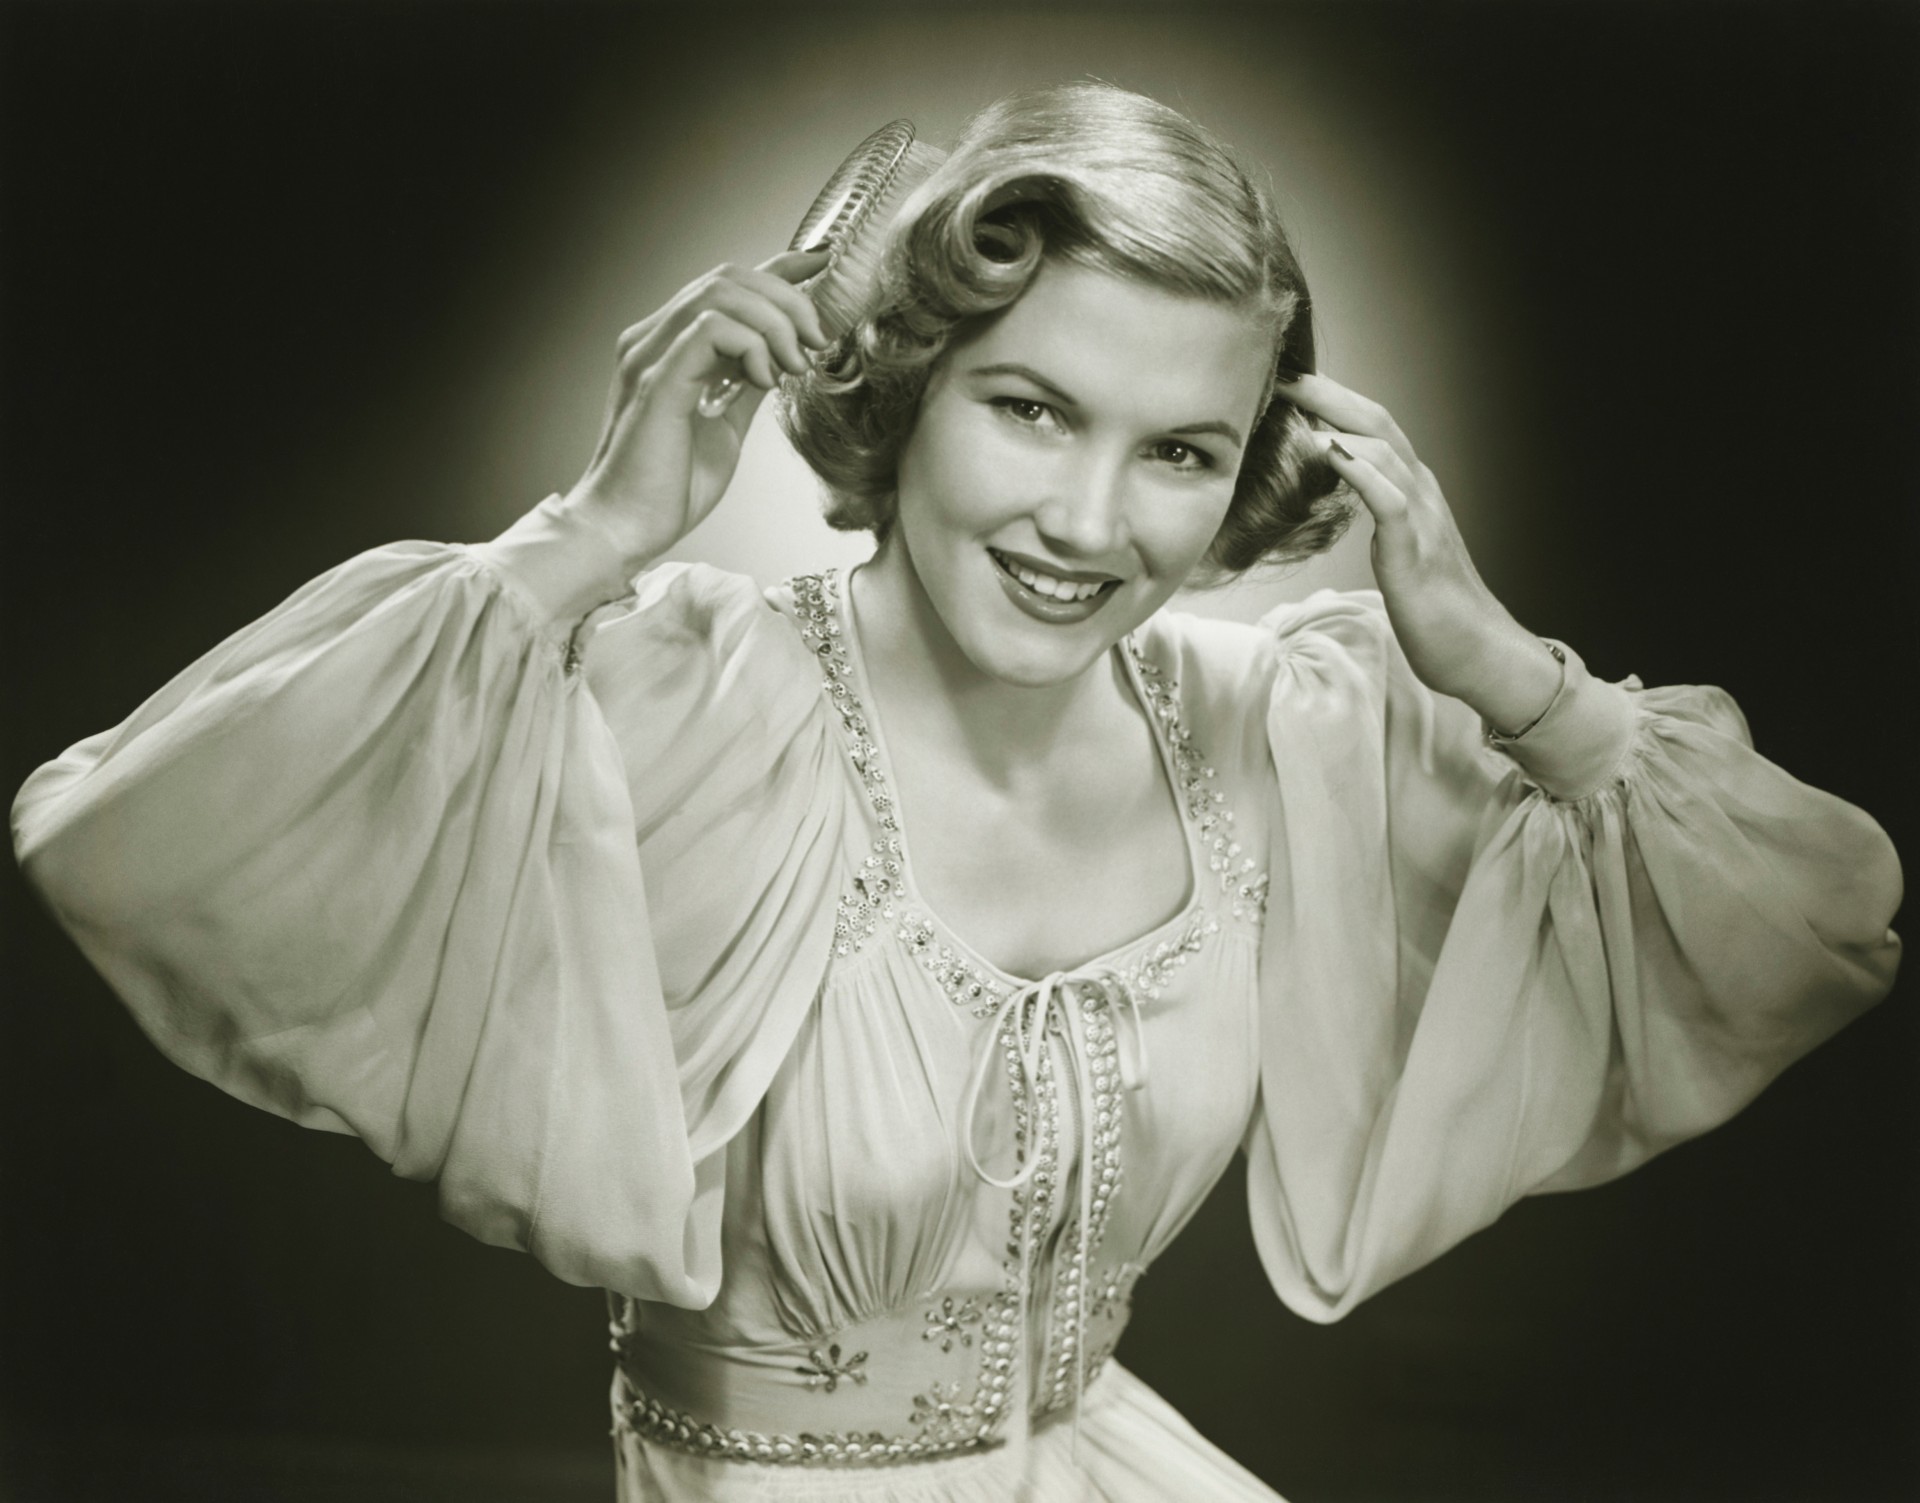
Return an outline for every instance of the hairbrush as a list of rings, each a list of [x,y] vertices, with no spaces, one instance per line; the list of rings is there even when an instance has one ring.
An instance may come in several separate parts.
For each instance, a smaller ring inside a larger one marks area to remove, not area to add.
[[[886,230],[905,200],[946,158],[946,152],[918,141],[912,123],[898,119],[867,136],[841,163],[804,215],[788,247],[789,251],[824,250],[831,256],[825,268],[800,285],[813,301],[829,338],[837,338],[855,325],[876,282]],[[743,377],[730,374],[710,381],[697,403],[700,415],[711,418],[726,412],[743,387]]]

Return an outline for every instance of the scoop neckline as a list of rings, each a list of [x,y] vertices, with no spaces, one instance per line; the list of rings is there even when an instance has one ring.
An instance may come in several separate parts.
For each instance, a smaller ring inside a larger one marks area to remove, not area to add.
[[[1163,785],[1173,804],[1187,856],[1188,893],[1175,914],[1138,936],[1041,979],[1020,976],[995,963],[962,937],[924,896],[915,873],[905,815],[891,771],[892,759],[874,696],[854,611],[851,571],[836,570],[830,600],[869,735],[875,749],[878,776],[892,801],[901,867],[898,880],[905,898],[963,960],[1003,985],[1021,990],[1054,978],[1070,978],[1100,971],[1116,971],[1133,952],[1164,942],[1191,926],[1201,911],[1205,884],[1198,838],[1182,795],[1177,759],[1134,656],[1132,632],[1109,649],[1120,661],[1123,677],[1149,729],[1159,763]]]

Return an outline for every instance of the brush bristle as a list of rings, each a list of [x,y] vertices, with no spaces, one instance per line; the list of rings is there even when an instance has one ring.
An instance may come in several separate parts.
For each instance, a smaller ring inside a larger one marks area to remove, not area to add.
[[[917,141],[907,147],[884,189],[865,200],[844,227],[836,227],[833,237],[833,260],[806,286],[830,336],[837,338],[856,324],[876,286],[887,228],[908,197],[945,161],[947,152]]]

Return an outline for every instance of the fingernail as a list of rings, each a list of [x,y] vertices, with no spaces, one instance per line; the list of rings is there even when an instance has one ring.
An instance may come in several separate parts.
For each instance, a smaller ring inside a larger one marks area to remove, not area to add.
[[[1329,446],[1332,452],[1349,461],[1353,461],[1355,457],[1336,440],[1330,442]]]
[[[800,253],[807,255],[817,255],[830,253],[832,246],[832,240],[824,235],[814,241],[800,248]]]
[[[1301,373],[1281,367],[1277,367],[1274,373],[1276,381],[1283,384],[1291,384],[1297,382]]]

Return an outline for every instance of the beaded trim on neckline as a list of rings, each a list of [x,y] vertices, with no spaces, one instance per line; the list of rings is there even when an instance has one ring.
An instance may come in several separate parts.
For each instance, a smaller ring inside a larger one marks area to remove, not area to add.
[[[820,665],[825,692],[843,723],[849,756],[879,828],[872,848],[837,903],[833,953],[843,959],[859,952],[882,922],[901,921],[898,937],[939,982],[952,1000],[984,1018],[1010,992],[1033,983],[986,962],[908,890],[906,853],[897,802],[885,770],[878,734],[859,695],[859,678],[843,621],[841,580],[837,570],[797,577],[790,582],[799,634]],[[1237,919],[1263,919],[1268,877],[1233,837],[1234,814],[1181,716],[1177,684],[1130,636],[1122,640],[1125,660],[1167,763],[1190,850],[1197,847]],[[1193,894],[1178,916],[1074,968],[1073,972],[1112,971],[1150,1000],[1175,970],[1220,927],[1201,897],[1202,874],[1197,869]]]

